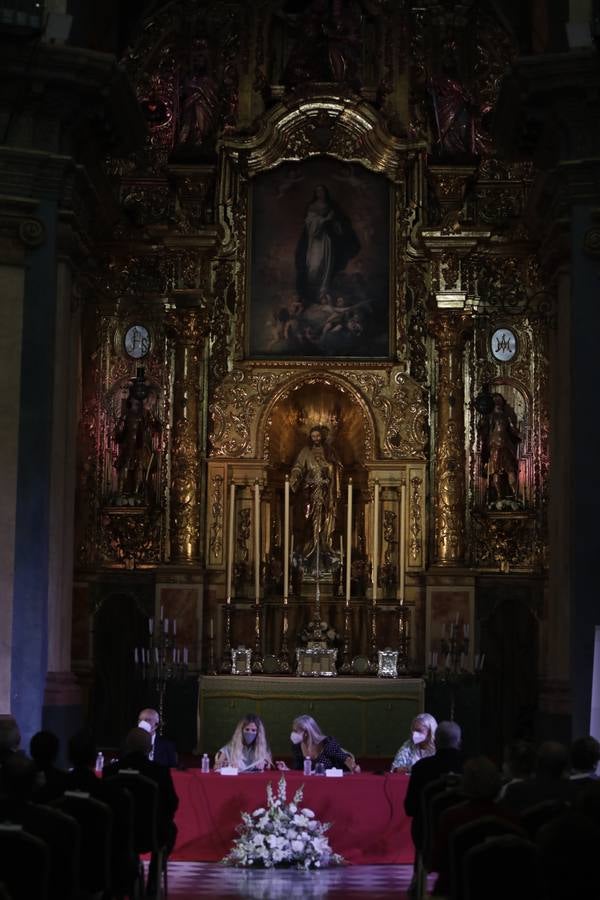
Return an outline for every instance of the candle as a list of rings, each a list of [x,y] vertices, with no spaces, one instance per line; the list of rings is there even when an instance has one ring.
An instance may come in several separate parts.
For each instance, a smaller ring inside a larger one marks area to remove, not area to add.
[[[169,620],[167,617],[164,621],[164,633],[167,634],[168,634],[169,626]]]
[[[212,616],[209,621],[209,638],[212,640],[214,637],[214,620]]]
[[[405,594],[405,551],[406,531],[405,526],[406,510],[406,484],[401,484],[400,503],[399,543],[399,594],[400,604],[403,605]]]
[[[289,476],[286,474],[284,488],[284,532],[283,555],[283,595],[285,599],[288,595],[289,575],[289,536],[290,504],[290,491]]]
[[[378,566],[379,544],[379,491],[380,487],[378,479],[376,480],[374,486],[373,528],[373,547],[372,551],[373,555],[372,566],[372,597],[373,605],[375,605],[377,598]]]
[[[445,665],[446,669],[449,669],[451,664],[450,653],[447,653],[446,656]]]
[[[187,665],[188,663],[188,648],[186,647],[185,646],[183,651],[184,661],[184,665]]]
[[[460,614],[458,611],[456,614],[456,625],[460,624],[459,623],[459,620]]]
[[[260,597],[260,492],[258,480],[255,480],[254,485],[254,558],[255,580],[255,602],[258,606]]]
[[[162,620],[164,617],[164,608],[161,604],[160,611],[160,619]]]
[[[158,648],[154,648],[155,654],[155,661],[158,665],[159,659]]]
[[[463,629],[464,637],[467,638],[469,637],[469,624],[465,624]]]
[[[485,657],[485,653],[484,652],[481,656],[480,663],[480,670],[483,669]]]
[[[177,625],[175,617],[172,621],[173,631],[173,636],[176,636],[177,630]]]
[[[346,568],[346,605],[349,606],[351,594],[351,568],[352,546],[352,515],[353,493],[352,478],[350,477],[348,481],[347,498],[347,515],[346,554],[346,558],[345,562]]]
[[[232,480],[230,487],[230,506],[229,511],[228,534],[227,568],[226,579],[226,599],[228,604],[231,604],[232,584],[233,558],[234,554],[234,526],[235,504],[235,484]]]
[[[154,620],[155,619],[151,618],[149,620],[149,632],[151,636],[153,634],[154,626]]]
[[[436,650],[433,654],[433,662],[434,668],[437,668],[438,660],[438,653]]]
[[[134,648],[134,660],[135,664],[138,664],[138,647]]]

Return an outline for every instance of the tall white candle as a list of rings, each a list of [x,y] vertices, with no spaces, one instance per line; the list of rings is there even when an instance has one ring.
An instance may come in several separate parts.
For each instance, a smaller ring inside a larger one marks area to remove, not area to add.
[[[260,489],[258,479],[254,484],[254,559],[255,581],[255,603],[258,604],[260,597]]]
[[[212,616],[209,621],[209,638],[212,640],[214,637],[214,620]]]
[[[289,531],[290,509],[290,493],[289,476],[286,474],[284,488],[284,513],[283,558],[283,595],[285,600],[288,595],[289,573]]]
[[[406,514],[406,485],[402,483],[400,494],[400,514],[399,537],[399,594],[400,604],[404,604],[405,594],[405,554],[406,524],[405,520]]]
[[[374,487],[373,521],[372,576],[372,599],[374,605],[377,599],[378,568],[379,566],[379,496],[380,488],[379,481],[376,479]]]
[[[232,480],[230,487],[230,505],[229,510],[228,533],[227,565],[226,580],[226,597],[227,603],[231,603],[232,585],[233,557],[234,553],[234,527],[235,505],[235,484]]]
[[[353,495],[352,478],[350,477],[348,481],[347,500],[346,544],[346,558],[345,562],[346,568],[346,576],[345,597],[347,607],[350,603],[351,593],[351,568],[352,546],[352,509]]]

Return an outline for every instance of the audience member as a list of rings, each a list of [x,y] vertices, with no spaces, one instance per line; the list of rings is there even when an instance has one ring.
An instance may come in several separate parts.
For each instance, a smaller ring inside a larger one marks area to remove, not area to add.
[[[158,733],[158,729],[160,724],[159,712],[151,708],[145,708],[139,713],[138,720],[138,727],[148,731],[151,737],[152,744],[149,759],[161,765],[171,767],[176,767],[178,763],[177,751],[173,742],[165,738]]]
[[[419,850],[422,845],[421,800],[424,788],[429,784],[447,773],[462,773],[462,757],[460,749],[462,736],[460,727],[457,723],[450,721],[441,721],[438,726],[436,733],[436,751],[434,755],[418,761],[413,765],[404,804],[406,815],[412,818],[411,831],[415,847]]]
[[[15,718],[11,715],[4,714],[0,716],[0,766],[16,752],[19,752],[21,737],[19,729]]]
[[[95,773],[95,764],[97,753],[97,745],[91,732],[87,729],[82,729],[74,734],[68,741],[68,756],[72,766],[68,774],[69,789],[82,791],[88,793],[96,799],[105,800],[102,782]]]
[[[538,847],[538,883],[542,900],[574,900],[574,898],[599,898],[600,888],[597,870],[597,856],[600,845],[600,826],[581,812],[567,809],[563,814],[549,822],[539,830],[536,840]]]
[[[404,742],[395,755],[391,768],[391,772],[410,773],[413,765],[421,759],[434,755],[435,751],[435,735],[437,728],[437,722],[435,718],[426,712],[416,716],[411,723],[410,730],[410,737]]]
[[[38,779],[34,794],[35,802],[47,803],[62,795],[68,786],[68,776],[66,772],[55,765],[58,757],[60,747],[58,738],[53,732],[42,730],[33,735],[30,742],[30,754],[35,764],[38,774]]]
[[[574,791],[569,779],[565,777],[567,768],[568,756],[566,748],[560,743],[549,741],[541,744],[537,752],[534,777],[511,785],[507,789],[501,802],[506,807],[518,812],[523,811],[545,801],[555,800],[567,803],[572,800]]]
[[[574,741],[570,749],[570,756],[571,772],[569,777],[574,789],[578,792],[590,783],[598,780],[597,767],[600,760],[600,744],[594,737],[586,736]]]
[[[305,759],[310,759],[313,770],[317,771],[335,768],[345,769],[351,772],[358,773],[360,769],[353,755],[342,747],[334,737],[325,735],[315,720],[307,715],[302,715],[293,720],[290,738],[293,745],[293,757],[292,768],[298,770],[303,769]],[[281,770],[287,770],[287,765],[282,761],[276,761],[277,768]]]
[[[501,800],[504,796],[509,786],[528,779],[532,776],[534,770],[536,758],[535,749],[531,743],[523,740],[515,740],[506,747],[503,773],[506,779],[501,788],[498,799]]]
[[[255,772],[273,768],[273,763],[262,718],[252,713],[248,713],[238,722],[231,740],[217,752],[215,759],[215,770],[226,766],[236,767],[240,772]]]

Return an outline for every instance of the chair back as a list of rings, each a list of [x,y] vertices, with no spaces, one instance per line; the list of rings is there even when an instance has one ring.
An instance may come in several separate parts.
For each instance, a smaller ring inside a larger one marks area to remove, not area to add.
[[[115,781],[115,779],[108,778],[102,780],[102,799],[111,809],[113,823],[111,845],[111,881],[112,889],[115,894],[131,894],[138,874],[137,857],[134,846],[134,800],[131,791]]]
[[[84,792],[74,791],[66,791],[63,796],[53,801],[52,805],[71,816],[77,821],[81,830],[80,889],[93,893],[107,892],[110,888],[110,858],[112,827],[112,813],[107,805]]]
[[[452,807],[461,805],[467,801],[464,795],[457,787],[448,787],[440,792],[434,793],[429,802],[423,832],[423,862],[427,871],[431,871],[433,849],[435,845],[441,816],[444,812]]]
[[[485,816],[462,826],[451,834],[449,842],[450,878],[450,897],[454,900],[464,900],[463,865],[466,855],[471,848],[481,844],[489,838],[493,838],[505,835],[514,835],[525,837],[525,833],[517,826],[496,816]]]
[[[157,833],[158,805],[158,786],[155,782],[136,771],[124,769],[106,779],[107,783],[112,782],[128,790],[133,798],[134,812],[133,816],[134,820],[133,832],[134,838],[134,849],[137,854],[156,852],[160,848]]]
[[[533,842],[513,834],[507,834],[485,840],[468,851],[463,862],[464,900],[529,900],[537,896],[536,871],[537,848]]]
[[[48,893],[48,900],[70,900],[79,896],[81,839],[81,830],[77,821],[71,816],[60,810],[40,804],[29,803],[23,808],[20,820],[27,832],[41,839],[48,847],[50,854]]]
[[[540,828],[560,815],[568,808],[562,800],[556,799],[551,799],[539,803],[522,811],[520,815],[520,821],[522,826],[530,838],[534,840]]]
[[[12,900],[48,900],[48,884],[50,861],[50,851],[41,839],[24,831],[22,825],[3,822],[0,826],[0,854],[1,864],[0,877]]]

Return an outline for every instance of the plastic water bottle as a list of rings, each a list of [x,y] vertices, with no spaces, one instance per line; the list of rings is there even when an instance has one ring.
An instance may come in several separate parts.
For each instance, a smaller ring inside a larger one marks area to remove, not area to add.
[[[98,752],[96,759],[95,766],[95,772],[101,774],[104,766],[104,756],[102,752]]]
[[[311,775],[312,771],[312,763],[311,758],[307,756],[304,758],[303,767],[303,774],[306,776]]]
[[[201,772],[206,774],[210,772],[210,760],[208,754],[204,753],[202,757],[201,764]]]

